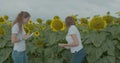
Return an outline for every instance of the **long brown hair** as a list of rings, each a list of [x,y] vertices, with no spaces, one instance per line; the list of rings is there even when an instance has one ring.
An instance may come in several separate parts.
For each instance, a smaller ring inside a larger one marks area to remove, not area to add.
[[[30,14],[29,13],[25,11],[21,11],[13,22],[12,25],[12,26],[16,24],[17,23],[18,23],[19,31],[20,33],[22,31],[23,19],[25,18],[29,18],[30,16]]]
[[[65,18],[65,23],[68,29],[71,25],[75,25],[75,22],[73,18],[69,16]]]

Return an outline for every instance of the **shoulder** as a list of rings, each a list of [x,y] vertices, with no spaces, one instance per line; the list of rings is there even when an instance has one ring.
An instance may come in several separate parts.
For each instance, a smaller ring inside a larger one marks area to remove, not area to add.
[[[14,24],[12,27],[12,32],[18,31],[18,24]]]
[[[15,23],[12,27],[12,29],[17,28],[18,28],[18,25],[16,24]]]
[[[74,25],[71,25],[70,27],[70,31],[71,29],[74,30],[78,28]]]
[[[71,25],[68,31],[68,34],[76,34],[77,32],[78,31],[76,26],[75,25]]]

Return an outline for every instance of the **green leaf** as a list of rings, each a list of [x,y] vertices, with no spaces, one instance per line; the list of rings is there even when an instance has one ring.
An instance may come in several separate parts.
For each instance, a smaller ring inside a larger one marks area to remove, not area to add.
[[[114,54],[115,50],[114,43],[110,40],[108,39],[106,42],[106,46],[108,47],[106,47],[108,54],[114,56],[115,52]]]
[[[106,40],[108,33],[102,32],[98,32],[94,31],[87,36],[85,42],[84,40],[84,44],[90,44],[92,42],[93,43],[95,47],[100,47],[105,40]]]
[[[104,50],[101,49],[103,48],[96,48],[92,45],[86,45],[86,53],[88,54],[87,57],[89,63],[93,63],[97,61],[99,59],[100,59],[101,56],[104,51]]]
[[[8,56],[9,58],[11,51],[12,53],[12,49],[10,48],[2,48],[4,49],[0,49],[0,63],[3,63],[7,58],[8,60]]]
[[[7,42],[5,39],[1,39],[3,40],[0,40],[0,48],[4,48]]]
[[[115,63],[115,57],[111,56],[106,56],[102,58],[96,62],[94,63]]]

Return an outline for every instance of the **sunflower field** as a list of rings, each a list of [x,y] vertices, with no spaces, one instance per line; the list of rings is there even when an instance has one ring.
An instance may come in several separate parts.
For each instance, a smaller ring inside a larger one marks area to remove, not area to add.
[[[120,63],[120,14],[119,12],[117,17],[110,15],[110,12],[107,12],[104,16],[96,15],[90,18],[91,17],[81,18],[77,17],[77,15],[71,15],[75,20],[76,25],[78,29],[80,32],[82,38],[82,42],[86,51],[86,57],[89,63]],[[71,58],[71,54],[69,50],[62,48],[61,49],[58,45],[58,43],[67,43],[65,39],[66,34],[67,32],[65,24],[63,20],[58,16],[55,16],[51,19],[49,19],[43,22],[44,21],[40,18],[37,18],[36,21],[29,20],[28,22],[29,23],[24,25],[24,28],[26,32],[26,34],[30,34],[34,31],[34,35],[30,38],[26,40],[27,46],[28,63],[70,63]],[[12,21],[9,20],[9,16],[5,15],[6,16],[0,16],[0,63],[13,63],[12,57],[11,57],[13,45],[11,42],[11,29]]]

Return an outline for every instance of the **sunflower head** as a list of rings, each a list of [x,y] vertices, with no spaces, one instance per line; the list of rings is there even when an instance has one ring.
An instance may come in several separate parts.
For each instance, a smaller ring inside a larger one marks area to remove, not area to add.
[[[7,22],[8,27],[11,28],[12,28],[12,22]]]
[[[34,24],[32,20],[30,20],[29,19],[28,24]]]
[[[64,22],[63,22],[60,20],[54,20],[56,19],[52,20],[52,21],[50,26],[53,31],[57,31],[64,30],[65,29],[65,25]]]
[[[28,24],[24,24],[24,28],[28,28],[28,25],[27,27]]]
[[[8,15],[4,15],[4,19],[7,20],[9,19],[9,16]]]
[[[0,24],[5,24],[6,22],[4,18],[0,16]]]
[[[52,21],[53,20],[48,19],[46,22],[47,25],[50,25]]]
[[[75,25],[78,26],[79,26],[79,22],[77,21],[75,21]]]
[[[114,21],[113,17],[109,15],[105,15],[104,17],[103,15],[103,18],[106,22],[108,24],[112,23],[113,25]]]
[[[88,18],[80,18],[80,26],[87,26],[88,24]]]
[[[26,34],[30,34],[30,31],[28,27],[24,27],[24,29],[26,33]]]
[[[80,23],[80,26],[84,26],[84,27],[88,26],[88,24],[82,23]]]
[[[40,30],[45,30],[47,28],[45,27],[47,26],[43,25],[39,27],[42,29]]]
[[[37,46],[43,47],[44,45],[45,44],[41,41],[38,41],[35,43],[36,45]]]
[[[58,16],[54,16],[53,19],[56,20],[60,19],[60,17]]]
[[[117,18],[115,22],[119,24],[120,24],[120,17],[118,18]]]
[[[98,16],[94,16],[89,23],[89,25],[92,29],[96,30],[100,30],[106,27],[106,22],[104,21],[102,17]]]
[[[0,27],[0,36],[7,34],[6,33],[5,29],[2,27]]]
[[[42,23],[42,19],[40,18],[38,18],[36,19],[37,23],[41,24]]]
[[[77,16],[79,15],[71,15],[70,17],[71,17],[75,20],[73,21],[77,21]]]
[[[119,15],[120,15],[120,11],[118,12],[115,13]]]
[[[80,24],[84,24],[82,23],[87,24],[88,24],[88,22],[87,18],[81,18],[80,20]]]
[[[34,33],[34,37],[35,35],[36,37],[40,35],[39,31],[35,31]]]

